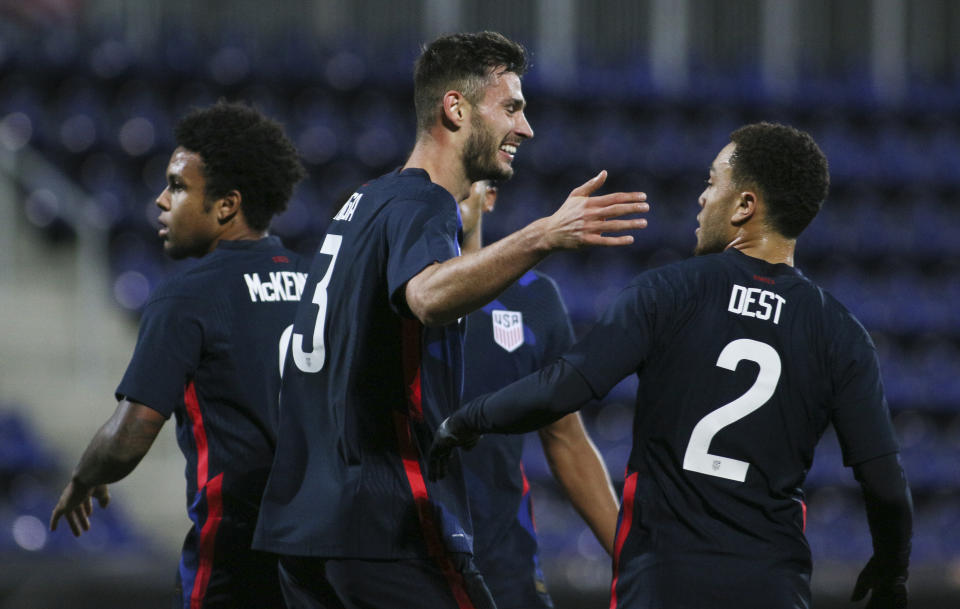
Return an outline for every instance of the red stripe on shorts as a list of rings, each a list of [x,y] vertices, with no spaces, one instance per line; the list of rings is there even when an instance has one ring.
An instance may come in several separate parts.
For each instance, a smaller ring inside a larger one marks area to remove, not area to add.
[[[626,477],[624,484],[621,513],[621,517],[616,536],[613,560],[613,575],[611,587],[611,594],[610,609],[618,608],[616,587],[618,581],[621,552],[632,524],[637,482],[637,473],[635,472]]]
[[[190,381],[185,390],[184,398],[187,414],[190,420],[197,452],[197,472],[196,477],[197,493],[204,492],[207,506],[207,512],[200,534],[198,553],[198,567],[190,600],[190,609],[198,609],[202,607],[213,566],[216,533],[222,518],[223,505],[222,498],[222,473],[208,481],[209,449],[203,419],[194,383]]]

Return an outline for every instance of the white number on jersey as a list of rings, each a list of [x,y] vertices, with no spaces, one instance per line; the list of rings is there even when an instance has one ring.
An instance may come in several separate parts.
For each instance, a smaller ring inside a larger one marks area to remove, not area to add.
[[[693,430],[685,452],[683,469],[737,481],[744,482],[750,463],[709,453],[710,442],[720,430],[759,409],[772,397],[777,386],[781,372],[781,360],[776,350],[768,344],[750,339],[739,339],[731,342],[722,351],[715,365],[734,372],[741,360],[753,361],[759,365],[759,373],[753,385],[740,397],[709,413],[697,423]]]
[[[325,362],[324,332],[327,309],[327,290],[342,242],[342,236],[333,234],[327,234],[318,253],[331,256],[331,260],[323,276],[316,286],[313,296],[312,301],[318,308],[312,339],[312,347],[310,352],[303,352],[304,335],[299,333],[293,333],[292,340],[292,350],[294,361],[298,369],[307,373],[315,373],[321,370]],[[281,350],[285,353],[283,337],[281,339]],[[281,357],[281,370],[283,365],[283,357]]]

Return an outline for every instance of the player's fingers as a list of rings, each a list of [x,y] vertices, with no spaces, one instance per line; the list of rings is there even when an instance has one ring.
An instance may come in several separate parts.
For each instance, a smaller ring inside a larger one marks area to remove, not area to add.
[[[89,495],[79,506],[83,511],[84,515],[88,517],[92,514],[93,507],[92,506],[92,500]]]
[[[589,208],[594,210],[616,205],[631,204],[647,204],[646,194],[642,192],[618,192],[590,197],[586,203]],[[634,208],[623,213],[635,213],[649,210],[648,206],[647,208]]]
[[[69,525],[72,533],[75,537],[79,537],[81,535],[82,531],[79,521],[76,514],[72,511],[65,514],[65,519]]]
[[[50,531],[55,531],[57,528],[59,520],[63,514],[59,504],[52,512],[49,524]]]
[[[584,239],[584,245],[607,247],[612,247],[629,245],[634,242],[634,238],[629,235],[612,237],[614,236],[587,235]]]
[[[601,187],[607,178],[607,174],[606,170],[602,170],[595,176],[583,184],[573,189],[570,194],[570,197],[579,196],[588,196]]]
[[[95,488],[94,494],[101,508],[106,508],[109,504],[111,499],[108,487],[106,485],[102,485]]]
[[[584,212],[584,218],[598,218],[602,219],[617,218],[627,215],[645,213],[650,210],[649,204],[644,202],[640,203],[621,203],[609,205],[597,208],[592,208]]]
[[[431,452],[429,464],[429,470],[428,474],[431,481],[435,482],[445,477],[447,462],[449,458],[450,448],[439,448],[435,447]]]
[[[584,227],[585,232],[593,234],[599,234],[620,232],[643,229],[647,227],[648,223],[646,219],[631,219],[629,220],[612,220],[592,222],[588,224]]]

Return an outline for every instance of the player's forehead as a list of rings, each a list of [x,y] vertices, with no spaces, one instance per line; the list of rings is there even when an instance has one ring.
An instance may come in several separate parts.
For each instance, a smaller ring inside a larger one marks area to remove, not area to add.
[[[502,66],[491,70],[484,92],[483,101],[489,104],[496,104],[505,103],[511,101],[518,103],[522,108],[526,103],[522,91],[521,79],[516,73],[507,71]]]
[[[178,177],[186,181],[197,181],[203,179],[202,169],[203,163],[202,157],[197,153],[189,150],[181,146],[176,148],[171,155],[167,168],[167,177]]]
[[[731,158],[735,151],[736,144],[731,142],[721,149],[710,166],[710,174],[716,176],[729,176],[732,172],[732,167]]]

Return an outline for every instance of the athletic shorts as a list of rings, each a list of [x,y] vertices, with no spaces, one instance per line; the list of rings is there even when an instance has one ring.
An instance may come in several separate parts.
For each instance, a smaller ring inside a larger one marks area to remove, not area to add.
[[[366,560],[283,556],[280,560],[280,581],[288,609],[497,609],[470,555],[453,553],[444,558],[442,566],[434,559]]]
[[[224,534],[215,547],[205,551],[198,549],[195,528],[191,528],[184,543],[176,579],[176,590],[173,605],[174,609],[280,609],[284,607],[278,572],[278,555],[254,550],[230,543],[224,543],[229,536]]]
[[[801,569],[773,568],[761,563],[722,556],[711,559],[700,557],[688,560],[659,560],[655,562],[641,555],[626,560],[616,572],[611,591],[610,609],[705,609],[807,609],[811,608],[810,575]]]

